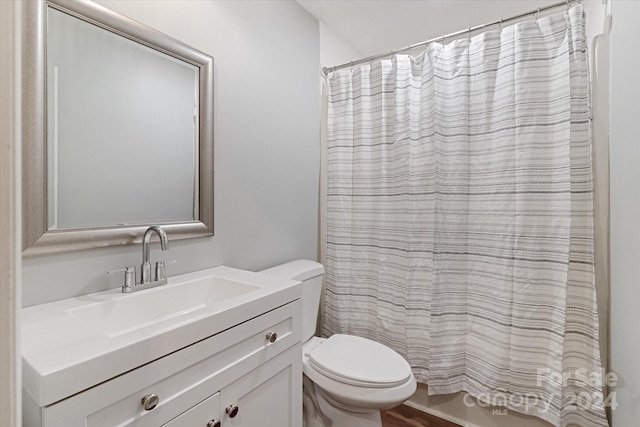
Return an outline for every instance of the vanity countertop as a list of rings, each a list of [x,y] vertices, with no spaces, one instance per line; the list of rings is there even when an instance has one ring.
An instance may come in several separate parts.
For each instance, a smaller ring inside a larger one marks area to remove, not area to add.
[[[261,314],[300,298],[302,294],[300,282],[280,279],[252,272],[222,266],[211,269],[170,277],[167,285],[129,294],[122,293],[120,288],[26,308],[21,311],[21,332],[23,367],[23,386],[41,408],[46,406],[246,321]]]

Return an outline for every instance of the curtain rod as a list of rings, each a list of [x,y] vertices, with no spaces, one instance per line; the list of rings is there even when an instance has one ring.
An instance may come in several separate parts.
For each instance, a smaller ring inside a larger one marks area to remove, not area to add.
[[[579,2],[582,0],[567,0],[542,7],[504,19],[500,18],[499,20],[489,23],[479,25],[430,39],[422,42],[416,43],[400,49],[385,53],[374,55],[364,58],[346,63],[330,67],[323,67],[322,70],[325,75],[338,70],[344,68],[391,56],[395,54],[405,52],[420,47],[425,46],[436,41],[440,41],[461,35],[465,33],[470,33],[480,29],[495,25],[499,25],[532,15],[537,15],[542,12],[562,6],[566,5],[568,9],[571,3]]]

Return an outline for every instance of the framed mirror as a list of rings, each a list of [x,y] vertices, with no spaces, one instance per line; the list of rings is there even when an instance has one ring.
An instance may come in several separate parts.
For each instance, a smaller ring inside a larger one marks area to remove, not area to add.
[[[24,3],[25,15],[23,79],[23,187],[23,255],[28,256],[138,243],[148,225],[161,225],[172,239],[213,236],[213,58],[170,37],[90,1],[66,0],[38,0]]]

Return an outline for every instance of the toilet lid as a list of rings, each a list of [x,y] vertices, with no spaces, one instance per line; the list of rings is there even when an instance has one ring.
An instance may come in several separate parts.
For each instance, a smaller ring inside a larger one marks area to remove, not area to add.
[[[379,343],[365,338],[349,335],[335,334],[315,348],[309,354],[309,363],[316,370],[328,377],[347,384],[364,387],[381,388],[393,387],[404,384],[411,377],[411,368],[405,359],[393,350]]]

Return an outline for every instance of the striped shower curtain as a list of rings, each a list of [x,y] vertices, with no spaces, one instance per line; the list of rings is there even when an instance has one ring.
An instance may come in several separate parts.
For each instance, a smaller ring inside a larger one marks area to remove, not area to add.
[[[323,313],[323,334],[348,333],[372,338],[395,349],[409,361],[418,380],[427,384],[430,395],[465,391],[483,402],[538,416],[557,426],[607,426],[601,389],[597,310],[595,301],[589,82],[583,9],[579,4],[566,12],[445,44],[431,43],[421,55],[403,55],[332,73],[328,79],[327,116],[326,289]]]

